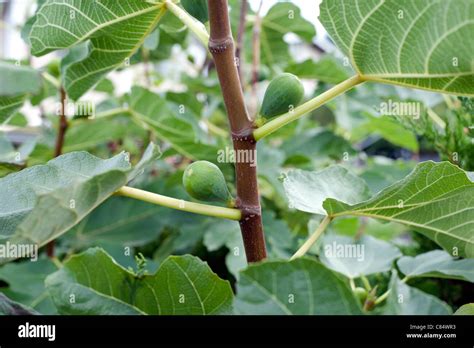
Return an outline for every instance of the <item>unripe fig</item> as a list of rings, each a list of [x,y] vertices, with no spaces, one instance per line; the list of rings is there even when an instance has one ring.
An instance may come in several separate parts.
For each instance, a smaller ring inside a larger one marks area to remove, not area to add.
[[[260,113],[260,115],[266,118],[270,118],[288,112],[292,106],[295,107],[301,102],[304,94],[304,89],[302,84],[298,77],[289,73],[283,73],[272,80],[265,93]]]
[[[366,289],[360,287],[356,287],[353,291],[357,298],[362,302],[364,302],[366,300],[368,293],[366,290]]]
[[[204,201],[215,201],[224,202],[229,205],[232,201],[232,197],[227,187],[224,176],[220,169],[213,163],[206,161],[196,161],[188,166],[185,170],[183,176],[183,185],[189,195],[196,199]]]

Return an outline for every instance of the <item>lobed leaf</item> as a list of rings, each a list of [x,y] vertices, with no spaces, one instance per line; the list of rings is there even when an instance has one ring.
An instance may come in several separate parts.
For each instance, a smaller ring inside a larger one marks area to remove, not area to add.
[[[418,164],[411,174],[404,179],[383,190],[369,200],[355,205],[346,204],[339,200],[331,198],[326,199],[323,205],[328,214],[334,217],[346,215],[366,216],[387,221],[402,223],[430,238],[452,254],[463,257],[474,257],[474,237],[472,230],[474,223],[474,184],[462,169],[448,162],[437,163],[430,161]]]
[[[131,315],[144,314],[167,315],[207,315],[228,312],[232,304],[233,293],[229,283],[221,279],[213,273],[207,264],[195,257],[190,255],[169,257],[161,265],[156,274],[139,276],[121,267],[104,251],[98,248],[92,248],[81,254],[74,256],[65,263],[62,269],[51,275],[46,280],[46,286],[49,290],[56,306],[61,314],[100,315]],[[75,301],[71,304],[70,297],[74,296]]]
[[[394,271],[390,284],[390,293],[387,299],[387,302],[383,310],[383,314],[394,315],[447,315],[452,314],[452,309],[444,302],[432,295],[424,293],[424,292],[416,288],[411,287],[402,282]]]
[[[50,259],[40,259],[32,263],[30,260],[19,262],[14,262],[4,265],[0,269],[0,280],[6,283],[7,287],[2,288],[2,292],[12,300],[31,308],[43,314],[58,314],[45,288],[44,283],[47,276],[57,270],[56,267]]]
[[[367,199],[369,196],[369,191],[365,182],[344,168],[338,165],[334,165],[317,172],[311,172],[300,170],[292,170],[288,172],[283,181],[284,188],[291,206],[299,210],[317,214],[327,215],[323,208],[323,201],[329,197],[351,204]]]
[[[198,138],[196,132],[192,124],[185,119],[179,117],[179,114],[172,109],[163,98],[145,88],[134,86],[130,96],[130,108],[132,115],[146,126],[154,131],[159,139],[169,144],[174,150],[192,160],[209,160],[215,162],[218,152],[218,147],[203,143]]]
[[[69,97],[75,100],[79,98],[97,83],[109,72],[125,64],[127,59],[141,46],[146,38],[155,28],[165,10],[160,3],[153,4],[149,2],[136,0],[128,1],[104,0],[87,1],[83,0],[47,0],[34,16],[28,38],[31,45],[31,53],[36,56],[41,56],[55,50],[69,48],[87,41],[87,55],[65,67],[64,85]]]
[[[79,222],[92,210],[113,194],[117,190],[140,173],[146,165],[158,158],[160,154],[159,149],[154,145],[150,144],[141,160],[134,169],[130,166],[127,154],[122,153],[108,160],[103,160],[84,152],[69,153],[56,158],[44,165],[34,166],[0,179],[0,237],[0,243],[23,244],[33,244],[41,246],[61,235]],[[0,259],[1,264],[9,259]]]
[[[41,79],[38,71],[26,66],[20,66],[0,61],[0,74],[1,78],[0,91],[0,96],[15,96],[20,94],[35,93],[41,88]]]
[[[262,19],[260,37],[260,41],[262,56],[262,63],[272,66],[288,59],[288,46],[284,39],[284,35],[288,33],[293,33],[305,41],[310,42],[315,34],[315,30],[314,25],[304,19],[301,15],[300,9],[294,4],[287,2],[285,3],[278,3],[271,7],[267,14]]]
[[[457,260],[445,251],[439,250],[434,250],[429,252],[418,255],[416,257],[404,256],[397,261],[397,264],[401,272],[406,276],[411,278],[418,277],[430,277],[465,280],[465,281],[474,282],[474,259],[467,259]]]
[[[21,107],[29,94],[35,94],[40,92],[43,82],[39,73],[35,70],[26,66],[19,66],[5,62],[0,61],[0,74],[1,78],[0,89],[0,123],[4,122],[17,110]]]
[[[474,95],[474,66],[472,62],[474,43],[471,36],[474,29],[474,3],[469,0],[444,0],[422,1],[403,0],[397,1],[375,0],[351,0],[347,1],[331,0],[324,0],[320,7],[320,20],[336,44],[350,60],[355,70],[366,79],[386,83],[461,95]]]
[[[368,236],[364,236],[356,241],[352,238],[334,235],[329,235],[324,238],[320,255],[320,260],[325,266],[350,278],[356,278],[377,273],[387,272],[391,269],[394,260],[402,256],[400,250],[390,243]]]
[[[237,295],[234,306],[237,314],[281,315],[337,315],[362,314],[358,301],[354,296],[347,283],[340,279],[337,274],[318,262],[308,258],[300,258],[289,262],[285,261],[268,261],[250,266],[240,274],[240,280],[237,286]]]
[[[289,64],[285,69],[285,71],[293,74],[301,78],[315,79],[325,83],[335,84],[339,83],[349,78],[348,73],[339,65],[335,59],[329,56],[324,56],[323,58],[317,61],[313,61],[312,59],[308,59],[302,62]]]

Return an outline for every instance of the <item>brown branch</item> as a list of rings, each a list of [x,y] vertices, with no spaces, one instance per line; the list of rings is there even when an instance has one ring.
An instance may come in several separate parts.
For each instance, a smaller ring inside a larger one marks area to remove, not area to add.
[[[60,91],[61,108],[60,112],[58,125],[58,129],[55,147],[54,157],[59,157],[62,153],[62,149],[64,144],[65,134],[68,127],[68,122],[66,116],[66,110],[67,96],[65,90],[61,86]],[[53,240],[46,245],[46,253],[49,258],[53,258],[55,253],[55,241]]]
[[[54,157],[59,157],[62,153],[62,149],[64,144],[65,134],[68,127],[68,122],[66,116],[66,108],[67,98],[65,90],[61,86],[60,92],[61,108],[59,118],[57,137],[56,140]]]
[[[256,142],[252,136],[253,124],[249,119],[239,79],[238,71],[234,59],[234,46],[229,21],[227,0],[208,0],[210,24],[210,34],[209,49],[213,57],[218,75],[231,129],[234,148],[237,154],[247,154],[249,159],[253,156],[253,161],[237,161],[236,166],[237,206],[242,212],[242,218],[240,224],[246,255],[248,262],[260,261],[266,257],[266,250],[261,215],[261,209],[258,190],[256,160],[255,156],[256,150]]]
[[[243,43],[244,45],[244,39],[246,19],[247,9],[248,5],[247,0],[242,0],[240,11],[239,28],[238,26],[237,44],[235,54],[236,59],[238,63],[237,67],[239,72],[239,77],[241,84],[243,90],[244,84],[243,76],[242,61],[242,53],[244,48]]]

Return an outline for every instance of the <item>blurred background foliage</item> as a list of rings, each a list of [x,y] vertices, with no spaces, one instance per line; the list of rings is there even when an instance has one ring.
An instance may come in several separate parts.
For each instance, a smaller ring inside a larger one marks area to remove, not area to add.
[[[264,226],[270,258],[288,258],[317,226],[314,216],[289,208],[280,179],[291,167],[314,171],[338,162],[365,180],[373,193],[403,178],[422,160],[448,160],[469,172],[474,170],[474,106],[472,100],[378,84],[364,84],[279,131],[258,145],[258,162]],[[95,104],[95,117],[71,114],[62,152],[87,151],[104,159],[125,150],[130,153],[132,162],[138,160],[150,140],[161,144],[163,155],[153,168],[133,182],[133,186],[179,198],[189,199],[181,185],[182,172],[187,164],[196,159],[207,159],[220,166],[230,184],[234,182],[233,164],[216,162],[217,150],[232,146],[229,140],[227,120],[215,69],[207,52],[174,16],[168,14],[130,61],[130,65],[112,73],[80,100]],[[101,246],[125,267],[136,267],[134,256],[141,253],[147,258],[147,271],[154,272],[166,256],[190,253],[206,261],[219,276],[234,283],[246,265],[238,223],[184,213],[121,197],[112,197],[57,241],[56,254],[63,258],[94,246]],[[309,99],[351,75],[351,70],[315,18],[302,16],[309,9],[302,1],[288,2],[265,1],[264,7],[259,9],[259,1],[250,1],[243,37],[240,66],[244,91],[251,115],[255,115],[269,81],[280,72],[292,72],[304,81],[305,99]],[[26,103],[19,108],[0,108],[5,118],[0,127],[0,177],[53,158],[58,121],[57,110],[59,101],[57,89],[51,81],[43,79],[38,89],[24,93]],[[56,79],[60,78],[60,62],[69,52],[52,53],[40,59],[31,57],[17,41],[26,20],[36,9],[35,1],[7,1],[0,3],[2,52],[4,62],[29,66]],[[44,290],[43,281],[56,268],[43,254],[39,263],[17,262],[0,267],[0,290],[14,300],[28,305],[43,313],[54,313],[55,309]],[[346,218],[333,222],[327,234],[359,238],[365,234],[395,245],[406,255],[415,255],[439,248],[435,243],[401,225],[362,218]],[[442,299],[454,307],[473,301],[474,284],[453,280],[421,278],[409,283]],[[420,118],[386,115],[380,112],[380,104],[390,102],[420,102]],[[241,1],[231,0],[230,4],[233,33],[237,37]],[[391,276],[387,272],[368,277],[370,281],[387,288]],[[260,48],[259,64],[255,65],[255,44]],[[260,39],[255,38],[255,25],[260,25]],[[292,11],[297,20],[288,20],[288,11]],[[201,20],[206,20],[206,13],[197,13]],[[166,133],[165,126],[179,131]],[[151,101],[157,106],[150,110]]]

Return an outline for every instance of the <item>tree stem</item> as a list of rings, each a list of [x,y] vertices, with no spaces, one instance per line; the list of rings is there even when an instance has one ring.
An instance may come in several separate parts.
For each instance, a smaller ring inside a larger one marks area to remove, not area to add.
[[[59,157],[62,153],[62,149],[64,144],[65,136],[66,131],[68,127],[68,121],[66,115],[66,110],[67,96],[64,88],[60,86],[60,96],[61,108],[59,117],[58,128],[55,147],[54,157]],[[55,240],[51,240],[46,246],[46,253],[49,258],[54,258],[55,252]]]
[[[213,57],[218,75],[230,125],[234,149],[238,153],[248,154],[247,158],[253,158],[253,161],[239,161],[235,164],[237,193],[236,205],[242,212],[240,224],[246,255],[248,262],[260,261],[266,257],[266,250],[261,215],[261,209],[258,189],[256,159],[256,142],[252,135],[253,125],[249,119],[240,83],[238,71],[235,63],[234,48],[228,13],[228,5],[227,0],[208,0],[210,27],[209,49]]]
[[[322,221],[321,223],[315,231],[308,239],[298,250],[290,259],[291,260],[305,255],[308,250],[313,246],[325,230],[329,224],[332,220],[332,218],[328,216],[326,216]]]
[[[203,44],[207,48],[209,40],[209,35],[204,25],[193,17],[180,7],[171,1],[170,0],[166,0],[165,3],[167,9],[168,9],[190,29],[197,37]]]
[[[356,75],[335,86],[323,93],[290,111],[275,118],[253,132],[254,137],[257,141],[274,132],[285,125],[297,119],[311,111],[312,111],[321,106],[355,86],[365,81],[358,75]]]
[[[64,144],[65,134],[68,127],[68,122],[66,116],[66,108],[67,98],[66,93],[63,87],[61,87],[60,90],[61,109],[60,111],[58,127],[58,131],[56,140],[54,157],[59,157],[62,153],[62,149]]]
[[[154,204],[174,209],[203,215],[229,219],[237,221],[241,219],[241,210],[191,202],[166,196],[138,189],[125,186],[115,192],[116,195],[128,197]]]

